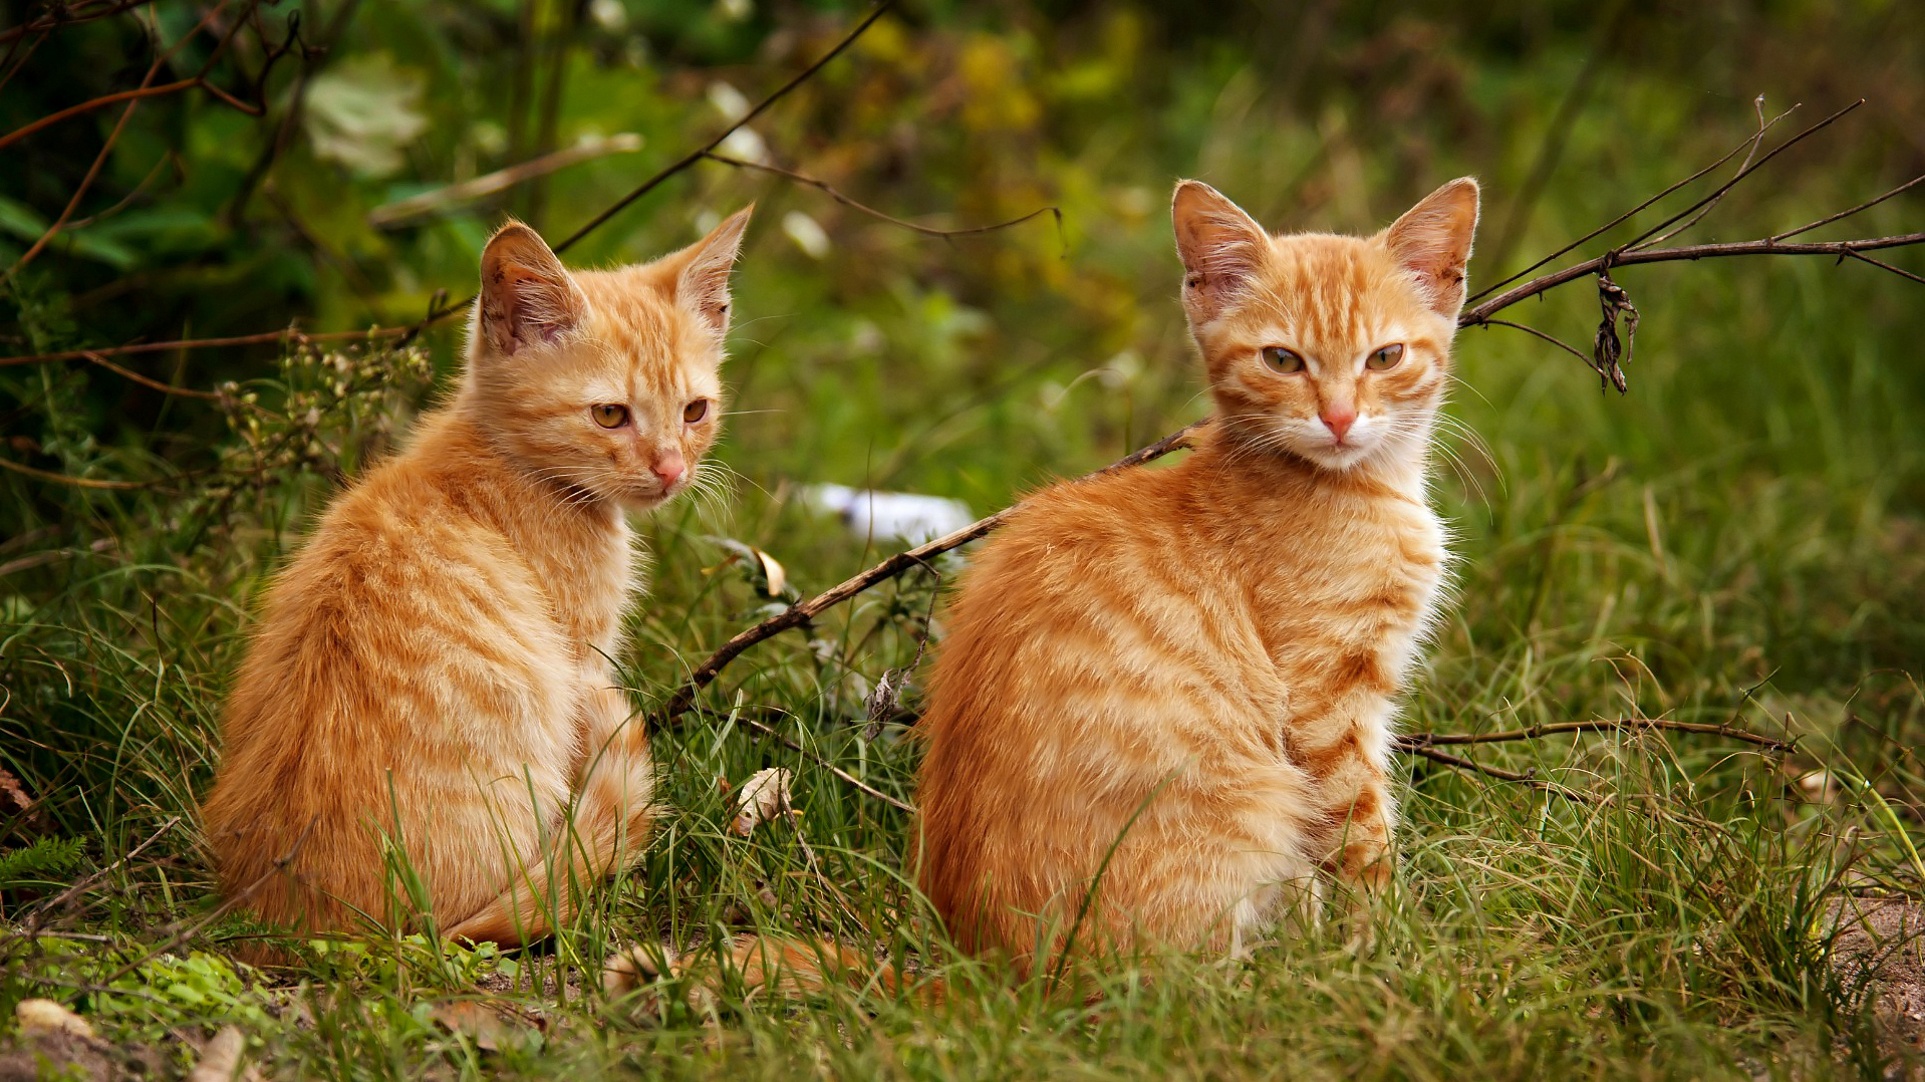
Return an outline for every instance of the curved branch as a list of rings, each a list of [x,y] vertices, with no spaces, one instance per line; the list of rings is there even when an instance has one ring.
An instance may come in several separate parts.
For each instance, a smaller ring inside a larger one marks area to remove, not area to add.
[[[948,240],[959,237],[987,234],[1019,225],[1046,214],[1053,214],[1059,238],[1063,240],[1063,213],[1056,205],[1048,205],[1015,218],[989,225],[949,229],[928,226],[896,217],[860,202],[821,180],[793,170],[706,151],[702,156],[708,160],[733,167],[772,174],[823,192],[835,201],[877,220],[927,236]]]

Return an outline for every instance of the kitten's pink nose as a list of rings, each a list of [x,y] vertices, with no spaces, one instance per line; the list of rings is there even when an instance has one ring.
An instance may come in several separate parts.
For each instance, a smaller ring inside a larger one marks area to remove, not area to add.
[[[679,450],[668,450],[657,457],[652,466],[652,471],[661,481],[664,487],[672,486],[686,474],[687,469],[684,457]]]
[[[1337,440],[1340,444],[1358,416],[1352,407],[1326,407],[1320,415],[1321,419]]]

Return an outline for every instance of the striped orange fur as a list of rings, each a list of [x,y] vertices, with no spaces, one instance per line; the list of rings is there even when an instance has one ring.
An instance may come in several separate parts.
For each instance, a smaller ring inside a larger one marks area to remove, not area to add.
[[[1477,213],[1477,184],[1464,178],[1443,186],[1377,236],[1270,235],[1222,195],[1194,180],[1177,186],[1173,209],[1188,320],[1206,367],[1219,418],[1190,458],[1171,469],[1130,471],[1048,488],[1030,497],[977,556],[949,615],[919,731],[927,742],[919,785],[919,883],[964,950],[1007,955],[1024,969],[1074,943],[1101,952],[1150,948],[1241,950],[1289,910],[1314,906],[1327,876],[1368,895],[1388,883],[1396,803],[1388,774],[1397,697],[1437,610],[1448,558],[1445,528],[1426,502],[1427,467]]]
[[[700,482],[701,456],[718,435],[729,275],[749,213],[742,210],[694,246],[646,265],[570,273],[531,228],[512,222],[488,241],[459,389],[419,422],[407,449],[334,499],[305,545],[271,585],[224,713],[222,763],[202,816],[225,894],[265,920],[300,930],[422,926],[428,911],[444,934],[509,944],[541,936],[574,911],[579,891],[637,856],[648,826],[654,777],[644,730],[612,673],[624,611],[641,585],[626,510],[652,507]]]

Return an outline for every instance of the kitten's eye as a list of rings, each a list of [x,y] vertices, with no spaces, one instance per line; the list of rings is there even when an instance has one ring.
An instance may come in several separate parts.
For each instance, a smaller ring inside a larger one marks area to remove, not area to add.
[[[621,428],[629,422],[630,412],[627,407],[619,404],[600,404],[590,407],[591,416],[598,425],[606,429]]]
[[[687,404],[683,413],[685,423],[692,424],[699,422],[706,416],[709,408],[709,399],[697,399]]]
[[[1389,369],[1397,365],[1402,358],[1405,350],[1403,344],[1393,344],[1381,348],[1370,355],[1365,364],[1368,369],[1380,371]]]
[[[1262,357],[1265,363],[1274,370],[1283,373],[1297,373],[1305,370],[1305,361],[1301,356],[1290,350],[1280,347],[1265,347],[1262,351]]]

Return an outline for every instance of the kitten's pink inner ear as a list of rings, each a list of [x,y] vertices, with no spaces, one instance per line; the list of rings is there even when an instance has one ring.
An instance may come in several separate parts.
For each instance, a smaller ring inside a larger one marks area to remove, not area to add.
[[[717,226],[703,239],[680,254],[685,262],[676,279],[676,299],[700,316],[711,331],[720,336],[727,332],[730,314],[730,275],[741,246],[743,235],[753,210],[753,204],[737,212]]]
[[[1479,189],[1476,180],[1467,177],[1451,181],[1427,196],[1379,236],[1392,255],[1416,277],[1427,304],[1437,313],[1455,319],[1465,299],[1466,270],[1478,217]]]
[[[509,223],[490,240],[482,255],[481,326],[490,346],[507,356],[526,346],[553,341],[578,324],[585,310],[585,300],[561,263],[535,231],[519,223]]]
[[[1177,185],[1171,210],[1178,251],[1185,268],[1184,304],[1194,320],[1213,319],[1230,299],[1240,292],[1259,267],[1268,246],[1268,235],[1250,216],[1207,184],[1188,179]]]

